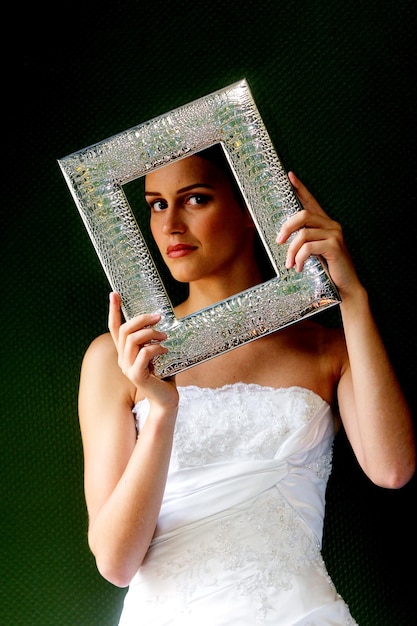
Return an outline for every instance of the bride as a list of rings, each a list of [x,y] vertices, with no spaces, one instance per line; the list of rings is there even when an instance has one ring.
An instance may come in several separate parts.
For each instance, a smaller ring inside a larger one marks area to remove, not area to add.
[[[119,626],[138,624],[174,625],[343,625],[356,623],[328,576],[320,551],[325,507],[325,490],[331,467],[332,443],[336,430],[342,423],[358,462],[369,479],[383,488],[399,488],[409,481],[415,470],[415,447],[411,415],[373,319],[366,290],[358,278],[338,224],[328,216],[293,172],[288,176],[304,208],[284,222],[275,243],[287,246],[286,266],[300,272],[309,255],[321,255],[341,296],[340,309],[343,329],[328,328],[306,319],[181,372],[171,379],[160,379],[153,374],[152,359],[168,351],[164,344],[167,335],[154,327],[161,317],[153,311],[123,322],[118,293],[110,293],[109,332],[93,340],[85,355],[80,378],[79,411],[85,466],[85,493],[89,518],[88,539],[100,574],[115,585],[128,588]],[[174,310],[178,319],[263,282],[255,241],[256,230],[228,172],[213,148],[147,174],[144,193],[149,206],[152,235],[174,279],[189,284],[188,297]]]

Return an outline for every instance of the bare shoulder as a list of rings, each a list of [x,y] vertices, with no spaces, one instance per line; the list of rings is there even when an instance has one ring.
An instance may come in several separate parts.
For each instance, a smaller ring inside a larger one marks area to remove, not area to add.
[[[282,338],[277,344],[285,355],[286,374],[295,382],[290,384],[296,384],[310,388],[327,400],[330,404],[334,405],[338,385],[343,372],[348,365],[348,355],[343,330],[338,328],[327,327],[315,321],[304,320],[284,330]]]
[[[336,378],[339,378],[346,365],[348,357],[344,333],[342,328],[335,328],[326,326],[314,321],[308,320],[300,324],[300,333],[299,337],[305,346],[315,354],[326,362],[329,369],[333,371]]]
[[[92,341],[87,349],[83,359],[80,381],[80,403],[85,397],[92,398],[96,398],[96,402],[106,402],[112,405],[115,401],[122,402],[130,407],[134,400],[135,390],[133,384],[125,377],[118,364],[118,357],[116,348],[109,332],[99,336]]]
[[[334,349],[343,354],[346,350],[345,340],[343,330],[340,328],[329,327],[312,320],[304,320],[286,328],[285,330],[288,340],[295,345],[299,343],[307,350],[311,349],[317,354],[327,353],[329,349]]]
[[[113,341],[111,337],[110,333],[105,333],[100,335],[93,340],[88,347],[83,360],[97,360],[102,361],[102,359],[117,360],[117,352]]]

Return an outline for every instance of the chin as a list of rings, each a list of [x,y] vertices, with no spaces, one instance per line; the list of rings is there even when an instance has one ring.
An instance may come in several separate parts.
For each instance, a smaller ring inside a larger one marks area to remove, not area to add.
[[[177,282],[184,283],[189,283],[193,281],[197,280],[201,278],[201,271],[194,271],[190,268],[186,268],[183,263],[182,267],[178,264],[173,264],[171,263],[167,265],[171,275]]]
[[[179,272],[175,273],[171,272],[171,274],[175,281],[176,281],[183,284],[188,284],[196,279],[195,277],[188,275],[190,274],[184,275],[185,274]]]

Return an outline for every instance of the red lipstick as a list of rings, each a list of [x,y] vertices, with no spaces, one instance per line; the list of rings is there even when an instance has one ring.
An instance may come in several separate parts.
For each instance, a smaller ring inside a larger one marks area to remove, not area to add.
[[[173,258],[177,258],[188,255],[196,249],[196,247],[188,244],[182,243],[177,244],[168,246],[166,252],[168,257]]]

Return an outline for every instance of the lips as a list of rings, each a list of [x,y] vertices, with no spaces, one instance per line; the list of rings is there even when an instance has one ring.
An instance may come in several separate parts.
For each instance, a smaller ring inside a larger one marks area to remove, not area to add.
[[[167,247],[167,256],[171,258],[176,258],[187,255],[194,251],[197,248],[188,244],[180,243],[181,244],[171,245]]]

